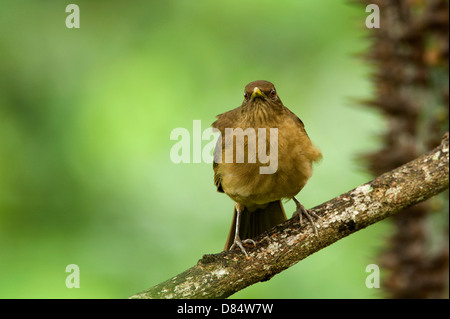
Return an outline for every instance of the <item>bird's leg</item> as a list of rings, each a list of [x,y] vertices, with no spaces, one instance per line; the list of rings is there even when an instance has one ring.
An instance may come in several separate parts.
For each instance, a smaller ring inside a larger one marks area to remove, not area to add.
[[[237,214],[236,219],[236,224],[234,241],[230,248],[230,250],[234,248],[236,246],[238,246],[244,254],[248,257],[248,255],[244,247],[243,248],[243,244],[248,243],[253,243],[251,244],[255,245],[257,244],[251,239],[249,239],[241,240],[239,236],[239,230],[241,215],[241,209],[240,205],[236,205],[236,210]]]
[[[316,224],[313,219],[313,217],[317,219],[321,219],[322,218],[312,211],[309,211],[306,209],[304,207],[294,196],[293,199],[295,203],[297,208],[293,215],[293,217],[297,215],[299,216],[299,221],[301,226],[302,224],[302,215],[305,215],[311,224],[313,228],[316,235],[318,235],[318,232]]]

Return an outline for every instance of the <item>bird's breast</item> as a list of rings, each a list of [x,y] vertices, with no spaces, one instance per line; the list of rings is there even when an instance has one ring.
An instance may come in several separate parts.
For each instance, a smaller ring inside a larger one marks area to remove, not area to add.
[[[225,135],[222,139],[222,162],[219,166],[218,172],[221,176],[223,189],[234,201],[245,204],[262,204],[283,198],[290,198],[294,196],[302,189],[312,172],[312,160],[307,156],[308,148],[312,146],[307,135],[298,126],[294,121],[285,120],[277,125],[269,125],[253,127],[238,128],[232,131],[225,131]]]

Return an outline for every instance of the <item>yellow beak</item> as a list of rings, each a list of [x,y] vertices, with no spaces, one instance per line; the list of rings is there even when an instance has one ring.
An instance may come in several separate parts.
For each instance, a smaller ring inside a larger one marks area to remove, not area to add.
[[[251,96],[251,98],[252,100],[256,98],[257,97],[266,97],[264,93],[257,87],[255,87]]]

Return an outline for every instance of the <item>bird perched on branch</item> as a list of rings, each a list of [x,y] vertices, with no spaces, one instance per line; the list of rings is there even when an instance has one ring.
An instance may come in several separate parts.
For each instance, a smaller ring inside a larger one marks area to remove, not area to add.
[[[252,238],[287,220],[281,199],[294,199],[297,208],[293,215],[298,215],[302,223],[302,214],[306,216],[313,226],[315,232],[318,232],[312,217],[318,217],[313,213],[307,211],[295,197],[305,185],[312,174],[312,163],[321,159],[322,154],[311,142],[305,130],[303,122],[282,103],[273,84],[267,81],[254,81],[245,86],[244,100],[241,106],[218,116],[212,127],[220,131],[220,136],[214,152],[214,182],[218,191],[226,194],[236,203],[231,228],[225,246],[225,250],[238,246],[246,256],[247,254],[243,244],[250,243],[255,244]]]

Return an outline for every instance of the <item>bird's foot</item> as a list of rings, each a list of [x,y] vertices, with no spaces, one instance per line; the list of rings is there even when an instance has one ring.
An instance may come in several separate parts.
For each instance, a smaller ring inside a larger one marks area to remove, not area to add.
[[[241,240],[239,236],[235,236],[233,244],[231,245],[230,250],[231,250],[236,246],[238,246],[241,250],[246,256],[248,259],[248,255],[244,247],[243,248],[243,244],[252,244],[255,246],[256,246],[256,242],[251,239],[249,239]]]
[[[318,230],[315,222],[312,218],[321,219],[321,217],[312,211],[308,211],[294,196],[293,199],[295,203],[297,208],[293,215],[293,217],[295,216],[299,216],[299,222],[301,226],[302,224],[302,215],[305,215],[311,224],[313,228],[316,235],[318,235]]]

